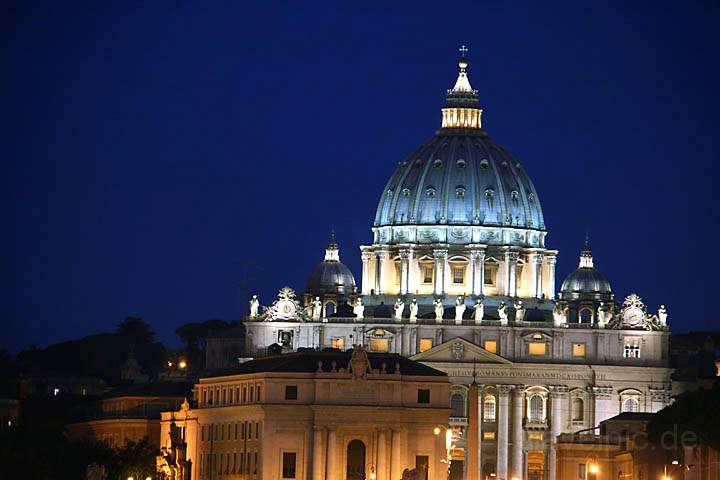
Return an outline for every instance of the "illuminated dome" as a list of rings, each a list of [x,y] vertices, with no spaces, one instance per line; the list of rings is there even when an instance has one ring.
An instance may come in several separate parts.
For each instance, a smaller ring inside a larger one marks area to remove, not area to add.
[[[306,292],[315,295],[322,295],[330,293],[341,295],[346,295],[354,293],[356,289],[355,279],[349,268],[340,261],[339,256],[339,249],[333,232],[329,243],[326,249],[324,260],[313,269],[308,277],[306,288]]]
[[[567,276],[563,282],[561,288],[561,298],[568,300],[576,298],[589,296],[608,297],[612,295],[612,290],[608,279],[599,271],[594,267],[594,263],[588,239],[586,238],[584,248],[580,256],[579,268]]]
[[[545,225],[539,198],[531,179],[520,163],[503,148],[492,141],[481,127],[481,114],[477,92],[471,88],[466,71],[467,61],[463,55],[459,63],[460,71],[455,86],[447,92],[447,104],[442,110],[442,126],[431,139],[416,149],[401,162],[386,184],[377,208],[373,229],[379,233],[376,243],[396,243],[404,241],[422,241],[422,226],[444,226],[436,230],[436,241],[445,241],[455,226],[486,226],[495,228],[486,232],[482,239],[469,236],[460,243],[513,244],[542,247],[545,233]],[[393,232],[384,227],[410,227],[404,238],[392,238]]]

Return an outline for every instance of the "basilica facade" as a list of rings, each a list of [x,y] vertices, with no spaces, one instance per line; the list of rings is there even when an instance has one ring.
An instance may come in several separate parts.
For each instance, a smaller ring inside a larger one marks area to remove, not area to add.
[[[321,263],[313,270],[301,295],[285,286],[271,304],[265,306],[254,296],[245,323],[244,356],[259,357],[272,353],[331,349],[345,351],[359,344],[369,352],[400,355],[447,373],[450,381],[451,478],[552,480],[556,478],[556,440],[562,433],[591,432],[599,423],[621,412],[656,412],[670,402],[667,311],[663,305],[651,311],[635,293],[616,300],[610,282],[596,267],[588,239],[580,250],[578,266],[556,289],[555,277],[556,251],[546,245],[547,233],[539,195],[526,170],[509,152],[491,140],[483,126],[480,101],[468,78],[468,61],[462,56],[455,85],[448,91],[437,133],[402,160],[383,188],[372,225],[372,243],[361,247],[362,269],[360,286],[341,260],[339,245],[333,234]]]

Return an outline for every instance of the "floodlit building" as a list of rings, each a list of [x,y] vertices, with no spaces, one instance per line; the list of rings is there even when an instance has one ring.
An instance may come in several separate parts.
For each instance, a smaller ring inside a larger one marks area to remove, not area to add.
[[[249,361],[224,374],[202,378],[194,388],[195,407],[184,404],[180,410],[162,413],[161,444],[164,458],[159,465],[169,478],[195,479],[227,478],[250,479],[333,479],[400,478],[406,469],[422,472],[420,478],[443,478],[447,471],[446,428],[449,416],[450,383],[445,373],[395,354],[367,353],[359,346],[351,352],[303,352],[260,358]]]
[[[557,250],[551,249],[539,192],[525,167],[504,148],[491,140],[484,125],[478,92],[469,85],[468,62],[463,53],[457,79],[441,112],[441,125],[434,135],[402,160],[382,188],[372,226],[372,243],[361,247],[362,270],[358,287],[351,271],[340,261],[340,247],[333,234],[322,263],[312,271],[302,295],[285,286],[271,305],[263,306],[255,295],[245,324],[243,356],[332,348],[343,351],[360,344],[370,352],[401,355],[448,373],[450,380],[451,478],[544,480],[557,478],[556,438],[561,434],[585,431],[622,412],[654,412],[669,404],[671,391],[668,346],[667,309],[662,305],[651,311],[636,293],[617,300],[610,282],[599,270],[587,239],[580,252],[578,268],[556,287],[555,272]],[[468,447],[468,406],[473,400],[478,404],[477,446]],[[467,398],[474,378],[479,398]]]

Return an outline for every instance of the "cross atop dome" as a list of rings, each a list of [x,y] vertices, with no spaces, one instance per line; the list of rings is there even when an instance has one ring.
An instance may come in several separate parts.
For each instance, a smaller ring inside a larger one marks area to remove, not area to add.
[[[442,128],[463,129],[481,129],[481,119],[482,111],[479,107],[477,91],[472,89],[467,73],[468,61],[465,54],[470,50],[463,44],[458,50],[461,56],[458,62],[459,70],[457,79],[452,89],[447,90],[447,104],[442,110],[443,117],[442,122]]]
[[[457,50],[461,53],[461,57],[458,64],[460,70],[455,85],[451,91],[454,92],[460,92],[475,93],[470,84],[467,75],[467,71],[466,71],[468,64],[466,57],[466,53],[470,50],[464,45],[463,45]]]
[[[333,261],[340,262],[339,255],[339,248],[336,239],[334,227],[331,230],[329,243],[327,247],[326,246],[324,261]]]
[[[590,244],[589,236],[590,235],[586,234],[584,245],[584,247],[581,253],[580,257],[579,268],[594,268],[593,256],[591,251]]]

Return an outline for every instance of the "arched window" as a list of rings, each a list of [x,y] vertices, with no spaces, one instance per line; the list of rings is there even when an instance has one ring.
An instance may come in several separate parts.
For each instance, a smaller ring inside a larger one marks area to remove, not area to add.
[[[528,416],[530,421],[534,421],[541,422],[544,420],[544,400],[542,396],[538,394],[535,394],[530,397],[529,402],[529,407]]]
[[[582,421],[584,418],[584,401],[580,398],[575,398],[572,402],[572,421]]]
[[[639,403],[637,399],[633,398],[628,398],[624,400],[623,405],[622,411],[625,412],[638,412],[639,410]]]
[[[582,309],[579,313],[579,323],[588,324],[592,322],[592,312],[590,309],[584,308],[586,309]]]
[[[496,419],[496,401],[494,395],[485,395],[483,403],[483,420],[487,422],[494,422]]]
[[[464,399],[461,394],[456,393],[451,396],[451,401],[452,417],[465,417]]]
[[[325,309],[326,307],[326,311],[325,315],[326,317],[333,316],[335,313],[335,304],[333,303],[327,303]]]

